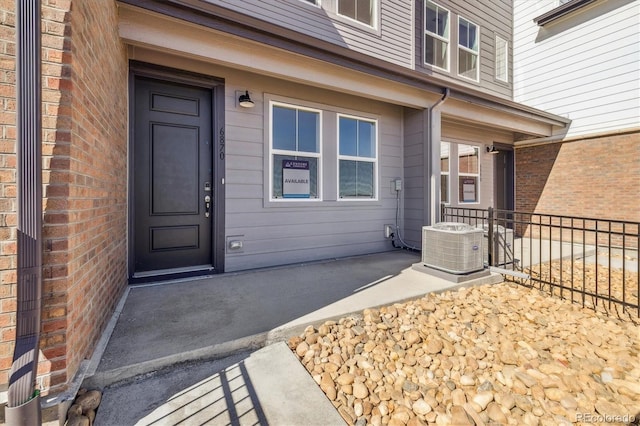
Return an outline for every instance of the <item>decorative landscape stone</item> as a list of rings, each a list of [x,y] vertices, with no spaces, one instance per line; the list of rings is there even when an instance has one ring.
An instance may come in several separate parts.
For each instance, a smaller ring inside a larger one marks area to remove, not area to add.
[[[631,316],[620,318],[580,306],[537,290],[510,283],[476,287],[426,296],[421,299],[363,311],[362,316],[347,317],[322,324],[318,329],[309,326],[302,335],[290,339],[289,345],[348,424],[394,425],[463,424],[555,425],[570,424],[588,416],[636,416],[640,409],[640,331],[638,319]]]

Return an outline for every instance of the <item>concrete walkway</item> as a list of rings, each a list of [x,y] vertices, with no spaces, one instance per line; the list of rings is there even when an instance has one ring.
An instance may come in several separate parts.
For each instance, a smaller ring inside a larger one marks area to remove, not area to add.
[[[132,287],[103,352],[93,358],[83,386],[106,388],[95,425],[164,424],[323,424],[340,424],[341,419],[315,383],[282,341],[300,332],[308,325],[359,313],[365,308],[385,305],[460,286],[502,282],[502,277],[496,274],[459,284],[418,271],[411,266],[420,261],[417,255],[404,251],[395,251],[359,257],[222,275],[189,281]]]

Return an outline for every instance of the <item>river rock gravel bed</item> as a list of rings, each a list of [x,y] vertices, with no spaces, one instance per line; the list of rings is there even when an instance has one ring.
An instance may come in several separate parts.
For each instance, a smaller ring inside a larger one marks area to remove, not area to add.
[[[363,311],[361,315],[326,322],[316,328],[310,326],[300,335],[289,339],[289,346],[348,424],[393,426],[501,424],[510,425],[544,425],[608,423],[628,424],[640,415],[640,328],[636,317],[611,318],[604,313],[588,309],[537,290],[506,282],[501,284],[473,287],[426,296],[421,299]]]

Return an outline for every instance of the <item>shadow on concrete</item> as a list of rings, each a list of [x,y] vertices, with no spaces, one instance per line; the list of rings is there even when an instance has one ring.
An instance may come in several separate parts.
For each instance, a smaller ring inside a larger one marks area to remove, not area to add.
[[[225,359],[185,364],[107,387],[95,420],[95,426],[112,425],[169,425],[188,424],[233,425],[299,425],[315,426],[344,425],[343,420],[330,402],[285,343],[280,342],[251,353],[240,353]]]
[[[144,417],[138,420],[137,424],[150,425],[188,423],[196,420],[198,424],[214,423],[232,425],[248,424],[257,425],[266,425],[267,421],[243,361],[241,361],[185,389],[181,390],[172,396],[163,404]],[[192,398],[191,394],[198,395]]]
[[[187,365],[180,369],[168,370],[145,380],[134,380],[115,385],[105,390],[104,397],[96,419],[96,426],[120,424],[157,425],[172,425],[182,423],[241,425],[245,424],[262,425],[267,424],[265,416],[243,362],[249,354],[243,353],[232,357],[216,361]]]

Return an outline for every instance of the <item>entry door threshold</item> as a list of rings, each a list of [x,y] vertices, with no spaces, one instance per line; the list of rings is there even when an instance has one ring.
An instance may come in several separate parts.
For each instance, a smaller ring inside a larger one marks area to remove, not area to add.
[[[145,283],[166,281],[214,274],[218,272],[210,265],[200,265],[189,267],[164,269],[158,270],[139,272],[134,273],[132,277],[129,278],[129,284],[141,284]]]

